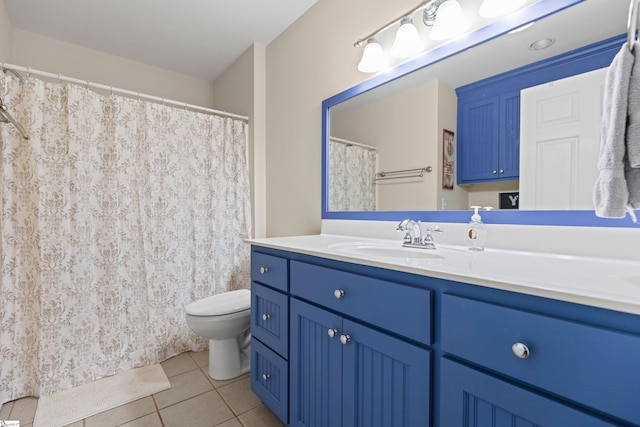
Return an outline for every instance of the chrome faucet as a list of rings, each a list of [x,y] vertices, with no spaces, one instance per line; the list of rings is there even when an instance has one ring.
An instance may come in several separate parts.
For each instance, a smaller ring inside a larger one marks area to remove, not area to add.
[[[435,250],[436,248],[432,233],[437,232],[441,233],[445,231],[437,226],[433,228],[427,228],[425,236],[423,240],[420,220],[417,222],[411,219],[402,220],[397,227],[397,231],[402,231],[406,232],[403,241],[403,247],[422,248],[422,249]]]
[[[399,231],[406,231],[403,242],[403,246],[408,245],[420,245],[422,242],[420,223],[419,221],[417,222],[411,219],[404,219],[398,226],[396,230]]]

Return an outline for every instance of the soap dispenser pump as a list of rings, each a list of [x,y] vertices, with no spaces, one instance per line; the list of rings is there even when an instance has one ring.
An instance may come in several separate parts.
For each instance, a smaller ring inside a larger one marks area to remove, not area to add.
[[[487,237],[487,232],[486,225],[482,222],[481,217],[478,212],[481,207],[479,206],[471,206],[475,213],[472,216],[467,228],[466,238],[469,250],[476,251],[483,251]]]

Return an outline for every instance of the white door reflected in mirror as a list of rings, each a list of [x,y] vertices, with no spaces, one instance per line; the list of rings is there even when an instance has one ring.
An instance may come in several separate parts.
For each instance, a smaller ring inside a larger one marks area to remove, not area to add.
[[[593,71],[522,90],[521,95],[520,174],[520,209],[567,210],[574,209],[593,210],[592,196],[594,184],[598,174],[597,165],[599,149],[600,129],[602,118],[602,99],[606,68]]]

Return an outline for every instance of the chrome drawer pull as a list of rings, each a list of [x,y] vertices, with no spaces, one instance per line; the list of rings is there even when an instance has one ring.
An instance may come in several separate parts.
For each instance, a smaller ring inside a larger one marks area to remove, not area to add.
[[[351,337],[348,335],[342,335],[341,334],[340,339],[341,344],[345,345],[347,344],[351,341]]]
[[[345,296],[345,292],[344,290],[336,289],[333,294],[336,299],[339,299]]]
[[[262,379],[263,381],[267,381],[270,377],[270,375],[268,374],[262,374]]]
[[[270,315],[265,313],[262,316],[262,320],[265,321],[269,320],[270,319]]]
[[[530,355],[530,351],[528,347],[525,344],[521,343],[514,343],[512,346],[512,351],[515,356],[521,359],[527,359]]]
[[[259,272],[261,273],[259,274],[264,274],[268,272],[269,271],[267,267],[260,267]]]
[[[333,338],[338,335],[338,330],[334,328],[329,328],[331,329],[328,329],[327,333],[330,338]]]

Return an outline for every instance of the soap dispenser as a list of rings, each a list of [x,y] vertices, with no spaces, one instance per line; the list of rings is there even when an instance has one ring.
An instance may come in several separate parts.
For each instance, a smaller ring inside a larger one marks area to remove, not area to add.
[[[474,251],[483,251],[487,236],[487,232],[486,225],[482,221],[478,211],[482,207],[478,206],[471,206],[475,213],[472,215],[471,220],[468,224],[467,228],[466,237],[468,249]]]

